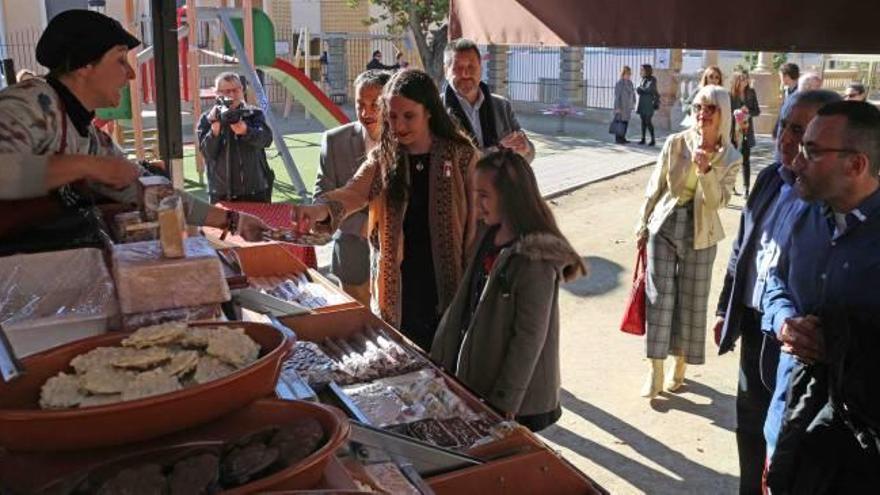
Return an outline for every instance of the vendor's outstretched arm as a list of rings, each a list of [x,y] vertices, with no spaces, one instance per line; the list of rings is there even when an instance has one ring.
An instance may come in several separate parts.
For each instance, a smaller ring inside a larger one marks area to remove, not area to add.
[[[182,190],[182,197],[185,203],[187,224],[197,226],[205,226],[223,229],[230,227],[229,223],[230,219],[228,210],[211,205],[187,192]],[[262,220],[255,216],[239,211],[236,232],[246,240],[254,242],[263,240],[263,231],[270,229]]]

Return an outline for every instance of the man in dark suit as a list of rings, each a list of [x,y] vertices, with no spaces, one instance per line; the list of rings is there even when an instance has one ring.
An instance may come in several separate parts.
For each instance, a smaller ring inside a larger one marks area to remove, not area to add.
[[[326,131],[321,142],[320,167],[314,193],[316,197],[346,184],[354,175],[369,153],[379,142],[381,131],[381,113],[379,107],[379,100],[384,86],[391,76],[387,71],[369,70],[356,77],[355,85],[357,121]],[[346,292],[363,304],[369,306],[370,297],[369,278],[370,251],[366,238],[367,210],[352,215],[343,222],[334,236],[333,252],[330,271],[340,279]]]
[[[448,44],[444,52],[444,63],[448,85],[445,91],[441,91],[441,98],[448,112],[455,118],[481,151],[486,152],[502,147],[513,149],[531,163],[535,156],[535,148],[522,129],[516,118],[509,100],[499,95],[490,92],[488,86],[481,79],[482,74],[481,55],[478,47],[473,41],[466,39],[457,39]]]
[[[827,103],[841,99],[838,94],[827,91],[806,91],[793,96],[782,117],[777,145],[777,153],[781,161],[765,168],[759,175],[742,213],[738,235],[734,243],[716,313],[715,338],[720,355],[732,350],[737,339],[741,338],[739,379],[737,397],[737,440],[740,464],[740,494],[761,494],[761,480],[766,454],[763,427],[776,378],[775,374],[779,353],[779,345],[761,332],[761,300],[768,271],[777,260],[794,217],[798,214],[800,201],[793,190],[794,177],[790,169],[798,152],[805,129],[820,107]]]

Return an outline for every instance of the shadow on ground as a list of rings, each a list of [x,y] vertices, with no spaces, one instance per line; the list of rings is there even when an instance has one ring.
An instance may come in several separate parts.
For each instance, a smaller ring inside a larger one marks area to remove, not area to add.
[[[615,262],[600,257],[592,256],[583,257],[583,261],[587,266],[589,274],[574,281],[561,285],[562,289],[578,297],[586,297],[604,294],[617,288],[620,284],[620,278],[623,271],[623,267]]]
[[[722,393],[701,383],[686,379],[681,389],[676,393],[663,392],[661,396],[657,399],[650,401],[651,408],[660,413],[668,413],[671,409],[685,412],[708,419],[715,425],[731,432],[735,431],[735,396]],[[709,399],[709,404],[702,404],[691,401],[681,394],[691,393]]]
[[[612,472],[643,492],[653,494],[706,493],[734,493],[738,484],[737,477],[715,471],[689,459],[685,454],[674,450],[653,438],[621,419],[572,395],[569,391],[562,389],[561,399],[563,407],[616,437],[615,443],[627,445],[668,472],[661,471],[581,436],[559,425],[554,425],[540,433],[542,437],[571,450]],[[714,408],[724,407],[713,403]]]

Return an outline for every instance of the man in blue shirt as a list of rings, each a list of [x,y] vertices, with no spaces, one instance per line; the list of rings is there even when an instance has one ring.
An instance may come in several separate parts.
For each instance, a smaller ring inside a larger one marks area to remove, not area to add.
[[[839,94],[829,91],[807,91],[795,95],[782,117],[777,148],[782,163],[775,163],[761,171],[741,216],[738,236],[734,241],[723,288],[717,305],[715,332],[720,355],[733,350],[736,340],[740,339],[740,368],[736,404],[737,418],[736,435],[740,466],[740,495],[759,494],[766,457],[763,427],[774,384],[779,351],[776,339],[763,334],[761,330],[761,304],[768,271],[776,262],[790,234],[792,220],[806,203],[800,200],[794,190],[794,174],[791,169],[806,128],[822,105],[842,99]]]
[[[822,108],[806,130],[800,152],[794,162],[795,188],[799,197],[811,202],[792,228],[791,238],[776,267],[770,271],[763,300],[764,315],[762,329],[781,343],[782,351],[777,369],[776,385],[764,426],[768,458],[772,461],[786,409],[786,393],[795,361],[811,364],[824,361],[825,354],[820,313],[827,308],[842,308],[849,312],[876,311],[880,306],[880,293],[876,286],[880,269],[880,186],[877,179],[880,168],[880,110],[867,103],[850,101],[829,104]],[[860,463],[864,460],[857,455],[835,465],[842,470],[836,479],[847,480],[846,470],[862,473]]]

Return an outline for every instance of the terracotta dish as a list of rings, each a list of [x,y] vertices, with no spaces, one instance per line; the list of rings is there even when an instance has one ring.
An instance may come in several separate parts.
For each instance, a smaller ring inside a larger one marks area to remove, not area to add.
[[[282,363],[291,350],[294,342],[273,326],[244,322],[221,323],[212,322],[190,326],[221,326],[240,327],[261,346],[260,357],[254,363],[225,377],[178,391],[136,400],[86,408],[65,410],[40,410],[38,402],[42,385],[49,378],[69,368],[68,364],[75,357],[99,346],[117,346],[130,333],[114,332],[78,341],[22,359],[26,374],[10,383],[0,383],[0,445],[11,451],[48,451],[71,450],[124,444],[149,439],[210,421],[273,393]]]
[[[228,494],[262,493],[271,490],[299,490],[312,488],[320,482],[327,464],[336,451],[349,438],[350,426],[344,413],[333,407],[302,401],[287,401],[276,399],[260,399],[243,408],[207,424],[144,442],[128,445],[74,452],[52,453],[8,453],[0,456],[0,486],[23,493],[64,493],[77,486],[78,482],[90,474],[111,472],[152,462],[160,463],[196,453],[217,453],[223,443],[235,440],[271,425],[283,425],[309,419],[316,419],[325,433],[321,446],[301,461],[261,478],[221,493]]]

